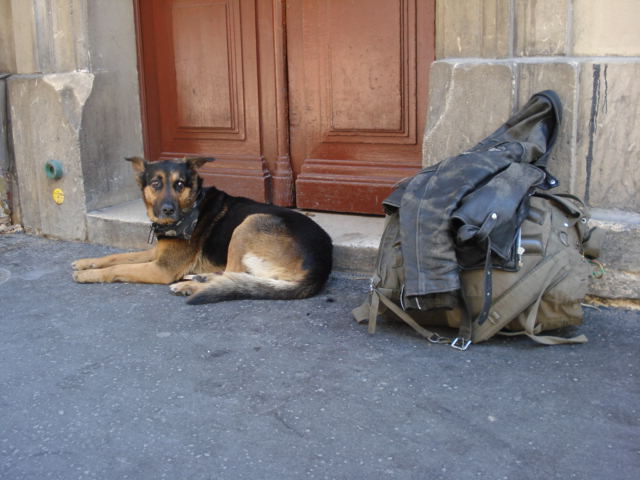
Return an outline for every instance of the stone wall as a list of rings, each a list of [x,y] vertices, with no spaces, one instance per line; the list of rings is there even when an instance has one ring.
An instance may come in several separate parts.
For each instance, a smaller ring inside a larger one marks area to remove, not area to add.
[[[76,240],[86,240],[86,212],[135,198],[139,193],[124,157],[139,154],[143,152],[137,70],[136,46],[133,1],[127,0],[0,0],[0,71],[11,74],[6,80],[9,122],[11,126],[9,142],[12,146],[16,175],[19,210],[13,212],[14,220],[36,233]],[[62,165],[63,177],[51,180],[45,173],[45,165],[53,159]],[[61,190],[65,196],[62,203],[54,202],[53,190]]]
[[[640,32],[636,21],[640,16],[640,1],[629,0],[436,0],[436,59],[431,68],[428,119],[424,140],[424,164],[432,164],[472,146],[498,126],[534,93],[546,89],[557,90],[563,102],[563,125],[548,168],[560,179],[563,189],[585,198],[594,210],[594,223],[608,230],[602,259],[609,271],[604,280],[592,282],[593,295],[614,298],[640,298],[640,169],[636,167],[640,158],[640,82]]]

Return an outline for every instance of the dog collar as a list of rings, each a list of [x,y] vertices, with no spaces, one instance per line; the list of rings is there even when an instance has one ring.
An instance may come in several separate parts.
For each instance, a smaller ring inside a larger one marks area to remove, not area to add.
[[[200,204],[204,195],[202,191],[200,191],[197,198],[188,214],[184,216],[174,223],[168,224],[164,224],[152,223],[150,229],[148,240],[149,245],[153,242],[153,237],[160,238],[168,237],[181,239],[190,240],[198,221],[200,210]]]

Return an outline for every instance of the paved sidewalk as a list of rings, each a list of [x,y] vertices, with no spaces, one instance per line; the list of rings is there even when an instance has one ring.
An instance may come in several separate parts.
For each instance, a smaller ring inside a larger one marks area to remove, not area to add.
[[[371,336],[351,319],[349,311],[363,300],[369,281],[334,273],[325,291],[312,299],[293,301],[241,301],[190,307],[164,287],[123,284],[78,285],[71,281],[71,260],[110,253],[115,249],[92,245],[54,241],[16,234],[0,236],[0,479],[8,479],[350,479],[634,479],[640,476],[640,313],[608,309],[586,311],[585,325],[571,331],[585,333],[590,341],[587,345],[542,347],[526,339],[498,339],[461,353],[445,346],[427,344],[402,324],[381,323],[378,334]]]

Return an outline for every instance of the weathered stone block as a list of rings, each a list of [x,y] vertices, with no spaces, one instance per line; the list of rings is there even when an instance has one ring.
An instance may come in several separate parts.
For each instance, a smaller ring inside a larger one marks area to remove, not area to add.
[[[37,233],[73,240],[84,240],[86,236],[85,213],[85,196],[82,178],[81,155],[79,137],[85,105],[92,92],[94,76],[88,73],[63,74],[20,76],[11,77],[8,82],[8,92],[16,168],[23,225]],[[65,173],[58,181],[48,178],[45,171],[45,163],[50,160],[58,160],[62,165]],[[52,195],[55,189],[60,189],[64,195],[64,202],[57,205]]]
[[[8,148],[6,108],[6,77],[0,73],[0,177],[9,167],[9,152]]]
[[[591,281],[589,293],[600,297],[614,299],[640,299],[640,215],[627,212],[594,209],[591,224],[605,230],[605,236],[600,256],[598,260],[604,267],[604,275]]]
[[[517,56],[545,56],[562,55],[567,53],[566,43],[568,24],[568,0],[540,0],[536,1],[524,0],[515,0],[515,52]]]
[[[591,279],[590,294],[605,298],[621,298],[640,299],[640,214],[613,210],[593,209],[590,226],[596,226],[604,231],[605,235],[598,261],[602,263],[605,271],[601,278]]]
[[[85,191],[88,211],[106,207],[139,197],[139,190],[133,177],[131,165],[123,158],[143,154],[142,132],[136,48],[133,2],[114,2],[110,0],[97,0],[86,3],[88,23],[87,31],[92,53],[91,63],[95,77],[93,93],[87,102],[81,134]]]
[[[601,255],[599,259],[607,265],[612,265],[621,270],[640,275],[640,215],[626,212],[616,212],[607,210],[595,209],[592,213],[592,224],[604,230],[606,234],[602,247]]]
[[[98,209],[124,202],[139,197],[139,190],[130,163],[123,158],[142,154],[143,150],[139,103],[125,101],[124,92],[137,92],[137,83],[131,75],[116,76],[106,72],[99,72],[94,75],[94,89],[84,108],[83,122],[79,137],[82,154],[83,177],[87,211]],[[114,102],[113,98],[122,98],[123,100]]]
[[[31,0],[6,0],[7,28],[5,34],[11,43],[7,45],[9,49],[4,55],[13,63],[12,72],[26,74],[44,72],[63,72],[89,69],[91,60],[87,38],[86,0],[59,0],[54,2]]]
[[[576,191],[575,178],[575,121],[576,111],[575,100],[578,78],[579,68],[577,63],[552,62],[532,63],[518,63],[518,106],[524,105],[533,94],[545,90],[553,90],[559,95],[562,102],[562,121],[557,139],[548,163],[549,171],[559,179],[562,190],[583,196],[583,190]]]
[[[19,73],[30,73],[37,72],[39,68],[37,56],[37,46],[33,4],[31,1],[11,0],[11,13],[12,27],[9,34],[12,34],[13,38],[15,68],[14,72]]]
[[[607,55],[640,56],[640,28],[638,28],[638,19],[640,19],[640,3],[636,0],[609,0],[605,2],[595,2],[591,0],[573,0],[573,15],[574,19],[573,32],[573,54],[581,56],[600,56]]]
[[[500,126],[512,112],[514,97],[515,76],[513,64],[507,63],[437,61],[432,65],[430,81],[429,104],[423,146],[423,165],[430,165],[436,163],[449,156],[456,155],[473,146]]]
[[[437,0],[436,7],[436,58],[441,59],[449,57],[463,57],[502,58],[510,55],[510,41],[509,37],[510,23],[510,0]]]
[[[576,179],[578,183],[583,185],[586,200],[593,206],[604,208],[615,208],[629,211],[640,212],[640,170],[637,165],[640,158],[640,132],[637,121],[640,116],[640,84],[637,80],[640,76],[640,62],[618,62],[602,63],[586,62],[581,64],[580,77],[579,110],[577,132],[577,154]]]
[[[15,48],[14,44],[12,20],[11,6],[11,2],[7,0],[0,0],[0,73],[5,72],[15,72],[16,65],[15,58]]]
[[[87,27],[87,4],[92,3],[85,0],[57,0],[53,2],[34,1],[35,20],[38,44],[40,71],[45,72],[63,72],[79,70],[89,70],[91,61],[89,51]]]
[[[134,222],[129,222],[124,220],[114,219],[106,219],[94,214],[87,215],[88,242],[112,246],[125,249],[144,250],[150,248],[148,242],[150,223]]]
[[[18,179],[26,188],[19,200],[27,199],[21,220],[36,231],[64,238],[83,237],[82,229],[56,227],[48,220],[51,212],[40,214],[41,206],[51,209],[50,191],[44,198],[42,192],[57,182],[64,185],[65,203],[53,210],[60,212],[68,210],[77,202],[84,204],[84,208],[65,215],[80,218],[78,213],[111,205],[135,198],[139,193],[129,165],[123,157],[141,154],[143,149],[138,83],[133,2],[62,0],[54,2],[2,0],[10,3],[11,25],[15,42],[15,61],[17,74],[35,72],[77,72],[13,77],[10,98]],[[54,182],[43,177],[43,157],[64,158],[65,178]],[[50,149],[46,142],[52,142],[55,146]],[[74,178],[74,185],[65,184]],[[30,181],[38,182],[35,188]]]

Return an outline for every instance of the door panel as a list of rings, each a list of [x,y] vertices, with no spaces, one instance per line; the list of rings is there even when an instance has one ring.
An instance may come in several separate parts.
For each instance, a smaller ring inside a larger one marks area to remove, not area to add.
[[[226,5],[218,2],[183,2],[172,6],[172,27],[176,83],[177,111],[176,122],[179,129],[200,128],[221,131],[230,131],[237,125],[238,97],[230,86],[235,86],[237,73],[228,68],[233,65],[229,57],[233,55],[235,49],[230,47],[228,40]],[[208,51],[224,52],[228,55],[209,55]]]
[[[407,106],[409,82],[404,82],[408,77],[408,62],[400,62],[398,57],[408,59],[408,43],[403,38],[408,29],[397,2],[378,2],[366,19],[366,29],[361,14],[363,4],[331,0],[326,4],[327,43],[318,47],[322,64],[320,68],[326,71],[327,81],[321,94],[325,102],[323,120],[324,141],[360,141],[366,139],[385,143],[386,137],[377,136],[402,133],[409,113]]]
[[[409,0],[290,0],[287,9],[289,80],[290,90],[291,153],[296,182],[296,203],[300,208],[367,213],[382,213],[380,203],[390,192],[397,181],[416,172],[421,166],[421,143],[426,113],[427,71],[433,56],[433,5],[431,1]]]

